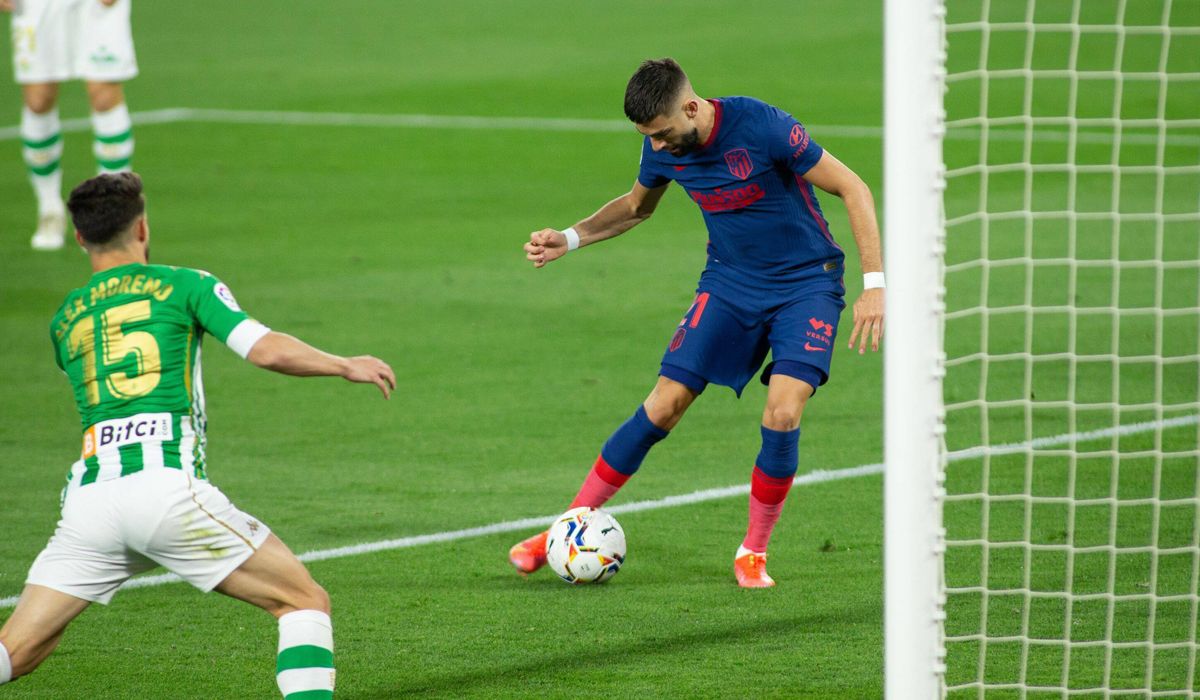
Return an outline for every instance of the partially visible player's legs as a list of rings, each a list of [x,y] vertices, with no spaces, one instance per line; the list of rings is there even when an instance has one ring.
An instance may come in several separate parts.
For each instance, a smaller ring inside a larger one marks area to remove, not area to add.
[[[742,587],[767,587],[775,585],[765,568],[767,546],[773,529],[779,518],[787,495],[798,467],[798,445],[801,417],[807,401],[813,394],[814,388],[810,383],[778,372],[771,374],[761,429],[762,443],[751,478],[751,491],[749,499],[749,523],[747,533],[735,556],[735,576]]]
[[[62,173],[60,165],[63,149],[61,125],[56,104],[59,87],[57,83],[22,84],[24,105],[20,125],[23,157],[37,201],[38,211],[38,225],[30,243],[37,250],[56,250],[63,246],[66,224],[65,207],[62,197]]]
[[[314,581],[305,567],[278,537],[272,533],[255,553],[218,585],[215,590],[259,607],[277,617],[279,626],[279,641],[277,661],[277,682],[283,697],[310,700],[332,698],[335,679],[330,599],[324,589]]]
[[[94,136],[93,147],[99,174],[130,171],[134,147],[131,117],[125,102],[122,84],[118,82],[107,82],[87,81],[86,86],[92,110],[91,115]]]
[[[48,657],[58,644],[67,625],[88,606],[91,602],[40,585],[26,584],[13,613],[0,629],[0,685],[31,672]]]
[[[698,395],[696,391],[675,380],[660,375],[656,385],[646,400],[608,439],[570,506],[600,507],[616,494],[638,469],[650,449],[669,434]],[[545,545],[547,533],[544,531],[513,546],[509,552],[510,561],[521,573],[531,573],[545,564]]]

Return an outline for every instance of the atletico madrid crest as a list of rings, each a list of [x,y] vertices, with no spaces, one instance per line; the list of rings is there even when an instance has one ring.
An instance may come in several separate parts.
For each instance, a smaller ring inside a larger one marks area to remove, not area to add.
[[[738,148],[725,153],[724,158],[732,175],[744,181],[753,171],[753,164],[746,149],[742,148]]]

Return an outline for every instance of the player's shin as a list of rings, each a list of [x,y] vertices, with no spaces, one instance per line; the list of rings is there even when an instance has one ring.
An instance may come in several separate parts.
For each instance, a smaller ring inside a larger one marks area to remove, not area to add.
[[[63,213],[64,209],[61,192],[62,184],[62,172],[60,166],[63,149],[61,127],[57,107],[41,114],[35,113],[27,107],[23,109],[20,127],[23,158],[37,198],[39,217]]]
[[[130,171],[134,145],[131,118],[126,104],[122,103],[104,112],[92,112],[91,117],[94,134],[93,151],[97,162],[99,174]]]
[[[3,643],[0,643],[0,686],[12,680],[12,668],[11,659]]]
[[[285,700],[292,699],[314,700],[333,697],[335,674],[333,659],[333,644],[331,619],[325,612],[314,610],[298,610],[279,617],[279,650],[277,660],[277,684]]]
[[[603,447],[600,454],[572,503],[571,508],[579,506],[599,507],[609,500],[628,480],[638,469],[650,449],[660,441],[668,436],[669,432],[658,427],[649,420],[644,407],[639,406],[636,412],[616,430]]]
[[[765,553],[773,529],[778,520],[798,466],[798,450],[799,428],[791,431],[777,431],[762,427],[762,446],[751,479],[751,491],[749,501],[749,525],[742,547],[752,552]]]

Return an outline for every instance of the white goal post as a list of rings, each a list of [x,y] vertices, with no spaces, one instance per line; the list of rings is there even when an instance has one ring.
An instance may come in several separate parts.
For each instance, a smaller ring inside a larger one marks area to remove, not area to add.
[[[942,104],[945,70],[943,31],[944,8],[942,0],[890,0],[885,3],[885,49],[884,208],[886,297],[885,382],[885,556],[885,688],[888,699],[926,700],[940,697],[943,678],[941,552],[943,547],[939,496],[941,467],[943,355],[941,337],[943,294],[940,270],[944,236],[942,217],[944,112]]]

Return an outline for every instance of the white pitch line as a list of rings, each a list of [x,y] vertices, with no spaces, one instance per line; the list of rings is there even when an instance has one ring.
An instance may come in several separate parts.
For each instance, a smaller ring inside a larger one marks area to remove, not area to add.
[[[1187,415],[1174,418],[1130,424],[1109,428],[1053,437],[1036,438],[1027,442],[1011,443],[986,447],[976,447],[947,453],[947,461],[952,462],[979,457],[984,455],[999,456],[1023,452],[1029,449],[1039,449],[1067,444],[1072,441],[1081,442],[1144,433],[1160,428],[1165,430],[1200,423],[1200,415]]]
[[[501,522],[470,528],[426,534],[307,552],[297,555],[301,561],[312,562],[459,540],[482,536],[544,527],[559,514]],[[965,450],[949,453],[947,458],[950,463],[976,457],[988,450],[993,454],[1006,454],[1024,449],[1036,449],[1178,427],[1200,423],[1200,415],[1189,415],[1165,420],[1140,423],[1072,434],[1038,438],[1028,442]],[[733,486],[712,489],[607,507],[607,511],[616,514],[636,512],[681,506],[745,495],[751,490],[747,483]],[[794,486],[805,486],[884,473],[884,464],[876,463],[835,470],[816,470],[793,479]],[[132,578],[121,586],[120,590],[157,586],[182,580],[172,573]],[[0,609],[16,606],[18,596],[0,599]]]
[[[634,133],[632,125],[626,120],[617,119],[411,114],[378,114],[186,108],[170,108],[133,113],[132,118],[135,125],[186,123],[222,123],[229,124],[435,129]],[[883,130],[879,126],[810,124],[806,127],[819,137],[882,139]],[[989,131],[989,141],[1025,141],[1024,128],[997,128]],[[1084,130],[1076,133],[1075,138],[1079,143],[1112,144],[1112,135]],[[1070,137],[1066,130],[1037,129],[1033,135],[1037,141],[1066,142]],[[1123,143],[1152,145],[1158,142],[1157,134],[1123,133],[1120,138]],[[62,130],[66,133],[87,131],[92,128],[87,117],[62,120]],[[1167,139],[1170,146],[1200,146],[1200,136],[1174,134]],[[954,141],[978,141],[977,133],[967,129],[950,129],[945,138]],[[0,127],[0,141],[19,139],[19,126]]]
[[[628,120],[614,119],[415,114],[377,114],[184,108],[169,108],[132,113],[132,120],[135,125],[146,125],[180,123],[223,123],[280,126],[317,126],[481,130],[637,133]],[[881,138],[881,127],[853,125],[813,125],[808,128],[822,134],[855,138]],[[63,133],[90,131],[91,125],[89,118],[64,119],[61,123]],[[0,141],[19,139],[19,126],[0,127]]]

